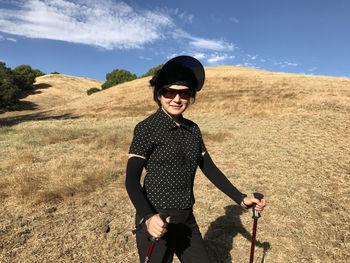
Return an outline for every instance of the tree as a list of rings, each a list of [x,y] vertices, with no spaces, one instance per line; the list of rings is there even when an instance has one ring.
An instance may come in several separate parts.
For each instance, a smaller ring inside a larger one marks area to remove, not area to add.
[[[33,88],[33,84],[35,80],[36,76],[36,74],[31,67],[32,66],[26,65],[22,65],[15,67],[13,71],[17,76],[18,80],[20,83],[20,85],[21,89],[25,90],[29,90]]]
[[[162,68],[164,64],[162,64],[157,66],[153,68],[152,68],[146,73],[142,75],[142,79],[144,77],[150,76],[154,76],[157,72],[158,71]]]
[[[0,107],[2,108],[13,105],[16,103],[19,98],[21,94],[21,88],[18,84],[22,81],[18,81],[18,77],[10,68],[6,67],[6,63],[0,62]]]
[[[129,71],[121,69],[122,70],[116,69],[110,73],[106,74],[106,82],[101,85],[102,89],[106,89],[113,86],[126,82],[131,81],[138,78],[137,77],[136,74],[131,74]]]
[[[39,77],[45,75],[45,73],[44,73],[38,69],[34,69],[33,71],[36,77]]]
[[[6,63],[0,62],[0,107],[3,108],[8,107],[12,107],[16,105],[20,97],[24,91],[33,89],[33,84],[37,76],[44,75],[41,71],[36,69],[34,70],[28,65],[22,65],[18,66],[13,70],[10,68],[6,67]]]

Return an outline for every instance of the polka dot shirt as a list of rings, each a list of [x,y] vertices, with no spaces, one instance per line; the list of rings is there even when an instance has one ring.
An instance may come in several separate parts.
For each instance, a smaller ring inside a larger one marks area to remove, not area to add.
[[[167,209],[187,209],[192,207],[195,202],[193,192],[193,183],[197,167],[202,156],[202,152],[206,152],[199,127],[193,122],[181,117],[179,127],[160,107],[156,112],[144,120],[137,124],[134,130],[134,135],[132,143],[130,147],[129,153],[146,157],[146,174],[144,184],[144,191],[148,200],[154,208]]]

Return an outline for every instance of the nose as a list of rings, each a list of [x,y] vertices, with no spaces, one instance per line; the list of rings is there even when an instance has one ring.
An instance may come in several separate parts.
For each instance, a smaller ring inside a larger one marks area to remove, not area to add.
[[[173,100],[173,101],[178,102],[182,101],[181,100],[180,96],[181,95],[177,94],[176,95]]]

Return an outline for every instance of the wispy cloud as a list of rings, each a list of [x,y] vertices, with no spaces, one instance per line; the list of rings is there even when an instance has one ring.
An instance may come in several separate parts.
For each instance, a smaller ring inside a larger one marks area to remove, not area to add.
[[[180,29],[174,30],[173,35],[173,37],[176,39],[180,38],[189,40],[189,46],[193,48],[201,50],[222,51],[234,51],[235,46],[231,43],[227,42],[223,40],[207,39],[193,36],[184,31]]]
[[[191,24],[193,23],[194,15],[192,14],[190,14],[184,11],[180,11],[179,8],[175,8],[173,12],[182,22]]]
[[[148,44],[158,41],[174,39],[181,40],[185,45],[193,50],[230,51],[234,51],[234,45],[223,40],[209,39],[199,37],[191,35],[179,28],[175,23],[179,19],[188,23],[192,23],[194,16],[176,9],[169,12],[164,12],[136,9],[122,1],[103,0],[14,0],[15,9],[0,9],[0,31],[11,34],[34,38],[57,40],[96,46],[106,49],[130,49],[143,48]]]
[[[199,60],[204,59],[206,58],[206,54],[202,53],[196,53],[192,55]]]
[[[13,38],[5,37],[1,35],[0,36],[0,41],[7,41],[16,42],[17,40]]]
[[[127,4],[122,2],[117,2],[110,0],[95,1],[91,0],[84,1],[80,0],[75,1],[59,0],[29,0],[25,1],[18,1],[17,10],[4,9],[0,9],[0,31],[12,34],[19,35],[31,38],[40,38],[58,40],[92,45],[108,49],[117,49],[140,48],[147,44],[164,37],[162,33],[164,29],[173,25],[171,18],[163,14],[145,10],[137,11]]]
[[[296,63],[294,63],[286,61],[279,61],[281,62],[277,62],[274,64],[282,68],[289,67],[295,67],[299,65]]]
[[[241,23],[240,22],[236,17],[230,17],[229,20],[237,24]]]
[[[227,57],[228,56],[222,55],[220,56],[218,55],[214,56],[210,57],[212,58],[207,59],[207,62],[210,63],[217,63],[217,62],[225,60]]]
[[[313,72],[318,69],[317,68],[317,67],[313,67],[306,70],[309,72]]]
[[[234,49],[234,45],[221,40],[212,40],[200,38],[192,37],[192,38],[189,44],[194,47],[196,48],[203,49],[207,49],[211,50],[220,51],[226,50],[233,51]]]

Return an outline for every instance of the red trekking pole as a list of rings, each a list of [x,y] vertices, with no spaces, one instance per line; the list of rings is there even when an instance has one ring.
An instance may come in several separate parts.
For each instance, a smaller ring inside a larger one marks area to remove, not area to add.
[[[150,257],[151,257],[153,249],[155,245],[155,244],[158,240],[157,238],[151,237],[150,240],[151,238],[151,243],[148,250],[144,263],[148,263],[150,261]]]
[[[149,263],[150,261],[151,256],[153,251],[153,249],[155,245],[158,241],[159,239],[152,236],[153,237],[150,237],[151,242],[149,247],[147,253],[144,263]],[[166,222],[167,215],[165,214],[160,214],[160,218],[165,222]]]
[[[258,220],[261,216],[259,212],[255,210],[255,205],[257,204],[254,204],[253,207],[253,216],[252,218],[254,219],[253,228],[252,238],[251,247],[250,259],[250,263],[253,263],[254,254],[255,244],[256,232],[257,226],[257,222]],[[253,193],[254,197],[260,200],[264,197],[263,194],[257,193]]]

